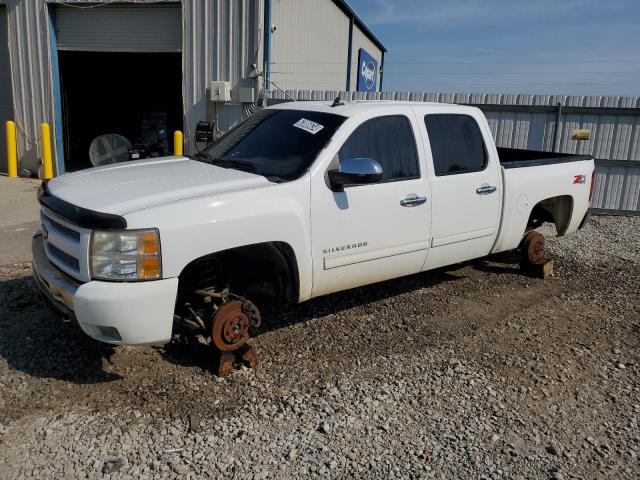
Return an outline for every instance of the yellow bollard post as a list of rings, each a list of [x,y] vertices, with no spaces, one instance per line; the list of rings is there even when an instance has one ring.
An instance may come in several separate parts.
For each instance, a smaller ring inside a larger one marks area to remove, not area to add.
[[[182,156],[183,154],[183,134],[180,130],[176,130],[174,133],[174,155],[178,156]]]
[[[42,159],[43,163],[42,174],[43,179],[49,179],[53,178],[52,156],[51,145],[51,140],[50,127],[48,123],[41,123],[41,131]]]
[[[8,164],[7,172],[9,177],[16,177],[18,172],[17,171],[18,168],[17,157],[16,124],[12,121],[6,121],[6,137],[7,159]]]

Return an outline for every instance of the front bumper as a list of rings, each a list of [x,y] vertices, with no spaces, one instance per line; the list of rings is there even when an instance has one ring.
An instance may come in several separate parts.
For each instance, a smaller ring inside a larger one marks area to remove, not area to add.
[[[42,235],[35,235],[32,241],[33,265],[34,277],[47,303],[64,318],[76,321],[83,331],[92,338],[106,343],[134,345],[167,343],[171,338],[174,312],[178,283],[178,278],[141,282],[115,282],[93,281],[81,283],[65,274],[49,261],[46,255]]]

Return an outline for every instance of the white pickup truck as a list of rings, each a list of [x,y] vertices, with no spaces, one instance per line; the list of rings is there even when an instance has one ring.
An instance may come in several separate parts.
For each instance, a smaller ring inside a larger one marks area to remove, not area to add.
[[[284,103],[260,110],[195,157],[170,157],[128,162],[66,174],[43,184],[40,190],[41,230],[33,238],[34,276],[48,304],[95,339],[114,344],[161,344],[169,341],[180,326],[206,330],[219,350],[232,350],[243,344],[260,320],[252,295],[270,294],[294,302],[518,248],[526,234],[544,222],[554,223],[560,236],[577,230],[586,223],[595,174],[593,157],[496,148],[483,112],[469,106],[399,102],[342,102]]]

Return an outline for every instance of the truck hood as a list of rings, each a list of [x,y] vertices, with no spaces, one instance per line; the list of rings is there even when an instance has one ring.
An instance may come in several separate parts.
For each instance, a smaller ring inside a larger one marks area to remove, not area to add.
[[[216,194],[258,187],[273,184],[264,177],[251,173],[215,166],[183,157],[163,157],[151,159],[140,160],[93,168],[63,175],[48,182],[48,190],[52,195],[77,206],[96,211],[121,215],[153,206],[197,196]]]

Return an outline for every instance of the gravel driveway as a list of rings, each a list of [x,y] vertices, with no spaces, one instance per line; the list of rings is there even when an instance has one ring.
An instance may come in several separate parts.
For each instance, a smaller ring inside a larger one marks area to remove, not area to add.
[[[564,238],[547,240],[555,260],[556,276],[544,281],[522,277],[511,253],[330,296],[285,309],[263,308],[268,325],[254,341],[262,363],[257,370],[239,370],[223,380],[210,374],[208,350],[201,340],[160,347],[110,347],[94,342],[72,328],[59,324],[37,299],[28,263],[0,266],[0,478],[323,478],[640,478],[640,217],[596,217],[585,230]]]

